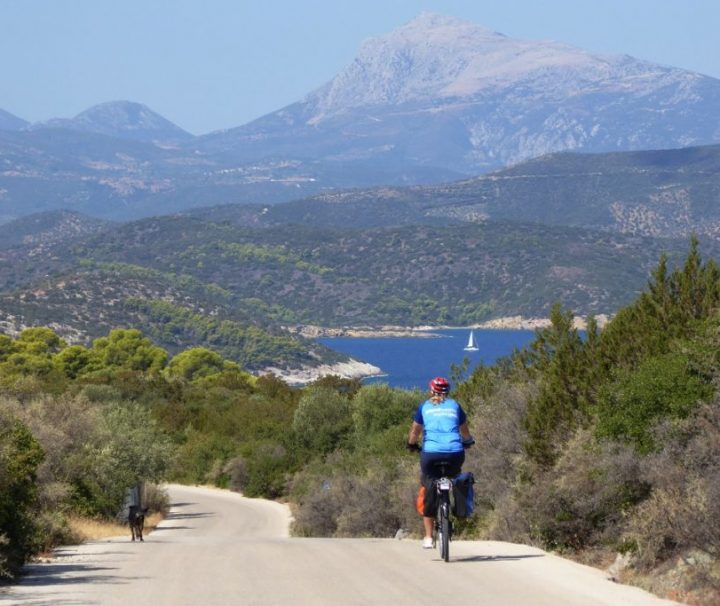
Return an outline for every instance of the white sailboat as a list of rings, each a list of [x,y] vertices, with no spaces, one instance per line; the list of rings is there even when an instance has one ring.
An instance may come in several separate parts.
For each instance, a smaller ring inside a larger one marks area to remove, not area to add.
[[[466,347],[464,347],[464,351],[478,351],[479,349],[477,345],[476,344],[474,336],[474,331],[471,330]]]

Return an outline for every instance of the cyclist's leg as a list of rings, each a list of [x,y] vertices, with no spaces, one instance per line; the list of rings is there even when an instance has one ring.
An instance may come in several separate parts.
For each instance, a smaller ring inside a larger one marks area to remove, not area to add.
[[[441,456],[436,453],[429,453],[423,452],[420,457],[421,471],[421,481],[425,487],[425,492],[423,516],[423,521],[425,537],[425,541],[432,540],[433,533],[438,504],[438,498],[434,482],[438,475],[437,470],[434,464]]]

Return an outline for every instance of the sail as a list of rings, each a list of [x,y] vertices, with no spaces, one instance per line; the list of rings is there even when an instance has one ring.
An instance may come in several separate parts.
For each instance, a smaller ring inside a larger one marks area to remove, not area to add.
[[[471,330],[466,347],[463,349],[466,351],[478,351],[479,348],[477,346],[474,337],[474,331]]]

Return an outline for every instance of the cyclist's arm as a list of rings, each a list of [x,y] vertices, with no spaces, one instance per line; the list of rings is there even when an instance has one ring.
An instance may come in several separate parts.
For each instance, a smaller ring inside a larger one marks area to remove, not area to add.
[[[422,434],[423,426],[419,422],[413,421],[408,437],[408,444],[417,444],[418,440]]]
[[[465,440],[471,439],[471,436],[467,421],[459,426],[459,430],[462,438]]]

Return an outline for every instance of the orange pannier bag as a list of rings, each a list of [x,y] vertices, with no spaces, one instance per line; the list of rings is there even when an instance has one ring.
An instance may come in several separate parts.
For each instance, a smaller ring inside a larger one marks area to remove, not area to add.
[[[424,508],[425,490],[425,486],[421,485],[419,489],[418,494],[416,500],[416,509],[418,513],[422,516],[424,515]]]

